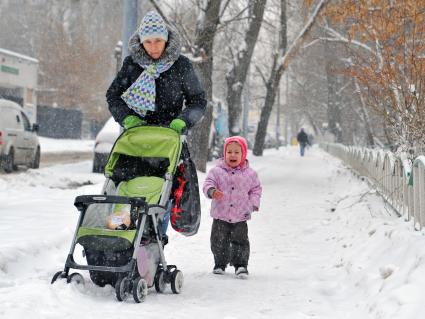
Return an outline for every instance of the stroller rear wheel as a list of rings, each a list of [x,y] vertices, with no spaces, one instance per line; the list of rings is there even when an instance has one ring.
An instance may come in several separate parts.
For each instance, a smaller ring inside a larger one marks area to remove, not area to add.
[[[115,285],[115,289],[116,295],[117,300],[121,302],[122,301],[126,300],[128,296],[131,289],[131,281],[126,277],[120,277],[117,281]]]
[[[137,277],[137,278],[133,280],[133,296],[134,300],[136,303],[140,303],[144,301],[147,295],[148,291],[148,286],[146,280],[139,277]]]
[[[171,282],[171,289],[174,294],[178,294],[181,292],[184,280],[183,274],[180,270],[176,270],[172,273]]]

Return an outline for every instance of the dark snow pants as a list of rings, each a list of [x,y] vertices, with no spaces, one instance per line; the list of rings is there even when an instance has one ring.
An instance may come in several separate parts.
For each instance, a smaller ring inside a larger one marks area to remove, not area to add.
[[[212,225],[210,241],[211,246],[211,250],[214,256],[215,266],[225,266],[229,263],[235,267],[242,266],[247,267],[250,253],[250,246],[248,236],[248,227],[246,221],[235,223],[229,223],[215,218]]]

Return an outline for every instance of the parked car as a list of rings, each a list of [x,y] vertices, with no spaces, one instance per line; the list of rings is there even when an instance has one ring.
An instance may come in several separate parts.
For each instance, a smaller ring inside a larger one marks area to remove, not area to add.
[[[121,132],[121,128],[119,124],[111,117],[107,121],[97,135],[95,141],[94,151],[93,166],[92,171],[96,173],[103,173],[109,154],[116,140]]]
[[[30,168],[39,168],[40,162],[40,143],[37,135],[38,127],[37,123],[31,124],[22,107],[17,103],[0,98],[0,165],[5,172],[9,173],[18,168],[18,165],[24,165]]]

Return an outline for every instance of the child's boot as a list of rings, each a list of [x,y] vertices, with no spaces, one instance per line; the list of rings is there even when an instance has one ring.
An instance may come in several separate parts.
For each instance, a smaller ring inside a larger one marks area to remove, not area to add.
[[[236,277],[242,279],[246,279],[248,277],[248,273],[249,274],[246,266],[235,266],[235,273]]]
[[[213,274],[217,274],[221,275],[225,273],[225,266],[217,265],[215,265],[213,270]]]

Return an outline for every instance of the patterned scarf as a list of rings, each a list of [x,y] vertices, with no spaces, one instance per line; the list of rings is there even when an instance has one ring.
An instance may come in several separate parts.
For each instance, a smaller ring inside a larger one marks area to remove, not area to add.
[[[142,117],[144,117],[147,111],[155,111],[155,107],[156,89],[155,80],[159,77],[161,73],[166,71],[173,65],[174,61],[170,62],[162,63],[155,63],[144,65],[140,65],[145,69],[138,78],[120,97],[125,101],[129,108],[133,110]]]

